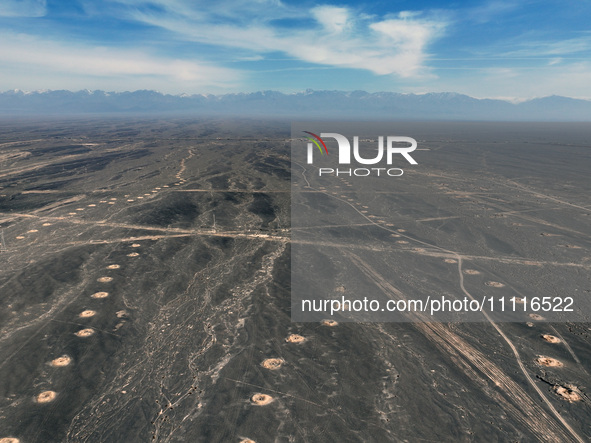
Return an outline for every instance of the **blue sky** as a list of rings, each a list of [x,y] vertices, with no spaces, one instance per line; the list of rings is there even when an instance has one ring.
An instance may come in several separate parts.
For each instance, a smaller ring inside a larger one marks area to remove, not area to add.
[[[224,0],[219,1],[183,0],[0,0],[0,90],[81,89],[116,91],[148,89],[175,94],[246,92],[261,90],[292,92],[313,89],[384,91],[420,93],[450,91],[481,97],[505,98],[515,100],[556,94],[591,99],[591,0],[531,1],[360,1]]]

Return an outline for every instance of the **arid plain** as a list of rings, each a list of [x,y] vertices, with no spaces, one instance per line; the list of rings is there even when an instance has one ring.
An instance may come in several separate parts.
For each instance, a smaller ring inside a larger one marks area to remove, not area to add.
[[[0,123],[0,229],[2,233],[0,275],[0,442],[132,442],[157,441],[234,442],[534,441],[588,441],[591,437],[591,402],[588,395],[591,358],[589,313],[583,310],[576,317],[527,314],[469,323],[411,322],[292,322],[290,297],[291,203],[290,123],[209,119],[81,119],[68,120],[5,120]],[[307,198],[347,211],[373,250],[322,233],[317,236],[339,252],[346,266],[364,276],[385,297],[440,289],[451,295],[500,293],[520,297],[541,291],[571,296],[584,306],[590,296],[591,135],[583,124],[409,123],[398,125],[422,146],[420,168],[410,169],[391,194],[370,199],[344,177],[338,194],[312,181],[301,187]],[[381,261],[371,252],[387,250],[389,261]],[[344,292],[340,286],[330,286],[325,297]]]

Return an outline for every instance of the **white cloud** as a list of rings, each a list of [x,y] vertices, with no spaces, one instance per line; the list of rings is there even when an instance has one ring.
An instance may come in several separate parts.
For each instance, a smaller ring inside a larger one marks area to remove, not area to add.
[[[0,0],[0,17],[40,17],[46,15],[46,0]]]
[[[247,50],[254,54],[281,52],[302,61],[331,66],[364,69],[380,75],[394,74],[403,77],[415,76],[420,77],[430,73],[424,65],[426,47],[444,30],[445,22],[434,19],[419,19],[417,13],[404,12],[401,18],[381,21],[366,15],[356,14],[348,8],[323,5],[314,8],[309,11],[291,10],[282,5],[268,2],[264,10],[258,10],[258,15],[251,15],[252,20],[246,20],[247,14],[239,20],[233,19],[237,9],[229,7],[237,2],[223,2],[229,13],[217,11],[215,15],[184,0],[153,0],[169,12],[155,14],[141,7],[141,0],[119,0],[126,3],[133,2],[134,8],[128,11],[135,20],[169,30],[184,40]],[[305,26],[284,28],[273,24],[273,20],[284,17],[301,18],[303,24],[308,22],[311,16],[319,25],[310,29]],[[244,2],[240,2],[235,8],[245,8]]]
[[[413,75],[417,72],[422,65],[425,57],[424,51],[426,46],[443,27],[441,23],[417,20],[413,21],[404,19],[400,20],[393,19],[375,23],[369,26],[375,31],[386,37],[384,46],[390,44],[398,49],[396,56],[383,61],[385,62],[380,67],[382,72],[377,73],[388,73],[388,71],[398,72],[401,76],[406,77]],[[404,62],[402,66],[397,65],[400,61]]]
[[[331,33],[340,33],[345,29],[348,24],[349,18],[349,12],[346,8],[331,6],[318,6],[310,11],[315,18],[325,29]]]
[[[0,38],[4,42],[0,48],[0,73],[1,83],[5,90],[11,88],[10,81],[17,80],[14,73],[19,73],[18,78],[36,79],[37,85],[41,83],[46,84],[45,78],[61,79],[61,86],[53,84],[52,88],[59,87],[71,90],[71,83],[93,80],[93,84],[119,85],[116,90],[128,89],[137,90],[141,84],[148,88],[179,92],[201,90],[205,87],[210,88],[231,88],[236,86],[240,76],[240,72],[204,63],[156,56],[134,50],[80,46],[62,42],[43,40],[28,35],[4,33]]]

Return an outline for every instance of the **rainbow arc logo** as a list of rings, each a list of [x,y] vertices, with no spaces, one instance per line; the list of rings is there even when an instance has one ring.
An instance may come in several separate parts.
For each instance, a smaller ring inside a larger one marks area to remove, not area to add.
[[[328,155],[328,151],[326,145],[320,136],[308,131],[302,131],[305,133],[313,136],[314,138],[305,136],[307,137],[306,138],[312,142],[317,146],[321,153],[323,156],[325,152],[327,156]],[[324,148],[324,152],[322,149],[320,145],[321,143]],[[318,142],[319,140],[320,144]]]

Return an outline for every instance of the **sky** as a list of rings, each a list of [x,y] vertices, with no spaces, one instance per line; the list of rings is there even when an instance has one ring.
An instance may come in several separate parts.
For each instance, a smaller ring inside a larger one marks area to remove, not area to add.
[[[173,94],[227,93],[272,90],[290,93],[308,89],[404,93],[455,92],[481,98],[500,98],[516,101],[552,95],[591,99],[591,0],[538,1],[534,0],[474,1],[332,1],[318,2],[303,0],[0,0],[0,91],[16,89],[28,91],[50,89],[124,91],[147,89]]]

